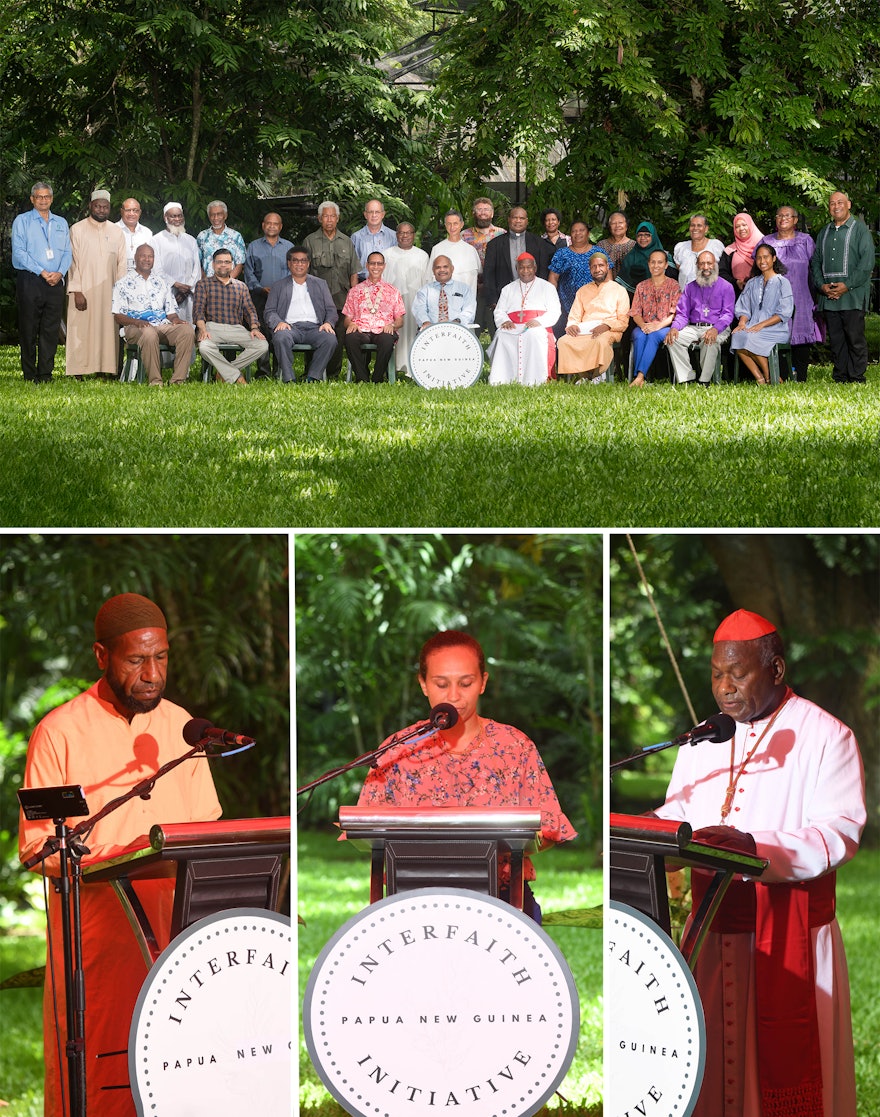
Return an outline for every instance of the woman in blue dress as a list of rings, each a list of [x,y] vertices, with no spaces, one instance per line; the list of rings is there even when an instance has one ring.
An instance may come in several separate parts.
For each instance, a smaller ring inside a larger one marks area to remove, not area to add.
[[[755,262],[760,274],[749,280],[736,302],[735,313],[740,320],[731,335],[730,351],[738,351],[740,359],[760,385],[770,383],[768,357],[775,344],[788,344],[794,305],[791,285],[785,277],[786,268],[778,259],[775,249],[764,243],[756,251]]]
[[[564,333],[568,317],[576,294],[581,287],[592,282],[592,277],[589,265],[590,257],[599,249],[592,243],[589,228],[583,220],[575,220],[570,227],[570,245],[557,249],[550,262],[548,280],[557,289],[563,313],[553,331],[558,340]]]

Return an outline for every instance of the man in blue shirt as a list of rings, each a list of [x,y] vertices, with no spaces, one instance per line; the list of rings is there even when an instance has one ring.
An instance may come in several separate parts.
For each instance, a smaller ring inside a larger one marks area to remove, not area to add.
[[[259,316],[262,330],[267,337],[271,337],[272,329],[268,326],[265,315],[267,299],[270,290],[277,282],[288,277],[287,253],[293,246],[291,242],[280,236],[283,225],[282,219],[278,213],[267,213],[262,222],[263,236],[249,243],[246,251],[243,278],[250,292],[252,300]],[[257,361],[257,378],[271,376],[270,351]]]
[[[64,305],[64,279],[72,261],[68,226],[65,220],[50,213],[54,190],[45,182],[36,182],[31,193],[32,210],[15,218],[12,229],[12,260],[16,275],[21,365],[25,380],[35,383],[51,382]]]
[[[435,280],[421,288],[416,294],[411,312],[420,330],[436,323],[452,321],[468,326],[474,322],[476,311],[476,296],[469,285],[452,278],[454,269],[449,257],[441,255],[435,258],[432,267]]]
[[[367,276],[367,259],[372,254],[397,245],[396,232],[384,224],[385,210],[383,205],[378,199],[370,199],[364,208],[365,225],[351,235],[351,240],[360,260],[361,268],[358,274],[360,280],[365,280]]]

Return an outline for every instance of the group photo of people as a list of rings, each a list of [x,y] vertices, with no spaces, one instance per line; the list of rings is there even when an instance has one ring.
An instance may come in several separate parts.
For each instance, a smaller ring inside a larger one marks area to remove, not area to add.
[[[162,229],[141,224],[142,206],[134,196],[121,200],[116,221],[112,196],[105,188],[91,191],[87,216],[70,226],[56,211],[51,183],[33,183],[30,210],[14,219],[12,237],[22,375],[35,385],[52,381],[60,336],[64,338],[66,377],[141,380],[155,387],[187,384],[198,358],[200,379],[245,386],[253,377],[311,384],[345,377],[356,382],[392,382],[408,375],[414,338],[433,326],[454,324],[485,339],[488,383],[537,386],[554,381],[586,385],[621,380],[636,388],[659,382],[699,386],[742,377],[759,385],[807,381],[815,345],[828,345],[835,383],[864,383],[869,358],[865,327],[876,255],[871,233],[842,189],[828,197],[828,221],[814,236],[799,227],[801,216],[794,204],[777,207],[771,228],[761,229],[749,213],[732,214],[730,230],[712,229],[703,213],[689,215],[687,238],[664,246],[653,221],[632,222],[624,211],[611,212],[595,229],[580,215],[568,221],[554,208],[530,214],[523,205],[510,206],[506,226],[495,224],[495,204],[488,196],[474,199],[469,218],[454,208],[442,215],[444,236],[422,249],[414,223],[401,219],[390,225],[382,200],[366,201],[362,226],[343,233],[338,202],[324,198],[316,207],[317,226],[295,243],[286,238],[283,215],[270,210],[261,218],[261,236],[246,242],[221,199],[206,205],[207,227],[192,235],[181,202],[167,201],[161,210]]]

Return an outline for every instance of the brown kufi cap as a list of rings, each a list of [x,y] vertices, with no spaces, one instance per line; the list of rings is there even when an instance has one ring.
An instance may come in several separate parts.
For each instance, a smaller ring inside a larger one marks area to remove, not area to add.
[[[153,601],[139,594],[128,593],[114,596],[107,600],[100,609],[95,620],[95,635],[98,642],[105,644],[126,633],[137,630],[151,628],[167,629],[167,621],[162,611]]]
[[[716,630],[713,642],[742,641],[757,639],[777,631],[775,626],[765,618],[756,613],[740,609],[731,614],[724,619]]]

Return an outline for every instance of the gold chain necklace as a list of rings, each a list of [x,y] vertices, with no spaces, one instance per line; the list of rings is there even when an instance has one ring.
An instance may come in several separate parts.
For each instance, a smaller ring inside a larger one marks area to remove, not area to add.
[[[734,776],[735,750],[735,736],[731,739],[730,780],[721,809],[721,822],[724,824],[732,809],[733,800],[739,780],[747,765],[751,760],[789,698],[792,691],[787,690],[783,700],[772,716],[759,737],[741,763]]]

